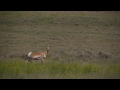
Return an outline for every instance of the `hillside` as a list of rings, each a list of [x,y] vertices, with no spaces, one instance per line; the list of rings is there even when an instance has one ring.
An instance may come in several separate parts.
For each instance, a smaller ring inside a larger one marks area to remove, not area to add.
[[[1,47],[0,52],[1,57],[10,57],[8,56],[13,54],[17,55],[20,55],[24,53],[28,53],[30,51],[36,51],[45,50],[45,46],[47,45],[51,45],[52,47],[51,52],[51,56],[57,52],[58,54],[63,53],[68,55],[72,55],[72,57],[86,53],[90,54],[94,54],[92,56],[96,57],[98,56],[95,56],[101,52],[106,53],[113,57],[118,58],[120,58],[120,48],[119,50],[120,42],[120,12],[92,12],[93,11],[86,12],[82,11],[76,12],[77,11],[71,12],[60,11],[58,12],[54,11],[54,12],[49,11],[44,11],[34,12],[36,11],[30,12],[31,11],[25,12],[19,12],[21,11],[15,12],[16,11],[11,12],[1,11],[0,14],[0,36],[1,40],[0,47]]]

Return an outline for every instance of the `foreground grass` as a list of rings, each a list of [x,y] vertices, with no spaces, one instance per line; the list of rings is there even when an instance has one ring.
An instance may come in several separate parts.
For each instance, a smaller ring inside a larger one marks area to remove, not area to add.
[[[59,61],[61,62],[50,60],[52,61],[48,60],[44,63],[43,63],[39,61],[35,61],[31,63],[28,62],[20,59],[18,58],[14,59],[10,59],[2,60],[0,62],[0,78],[3,79],[35,79],[33,78],[41,79],[46,78],[48,79],[53,78],[51,79],[58,78],[65,78],[69,79],[74,78],[72,79],[82,78],[86,78],[84,79],[91,78],[89,79],[97,78],[104,79],[109,78],[113,78],[117,79],[120,78],[120,65],[117,63],[110,63],[103,65],[105,64],[88,63],[81,63],[78,61],[65,62]]]

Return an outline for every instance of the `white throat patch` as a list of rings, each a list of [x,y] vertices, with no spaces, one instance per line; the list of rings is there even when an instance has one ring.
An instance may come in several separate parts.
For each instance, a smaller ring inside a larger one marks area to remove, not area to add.
[[[46,57],[46,55],[44,54],[45,59]]]

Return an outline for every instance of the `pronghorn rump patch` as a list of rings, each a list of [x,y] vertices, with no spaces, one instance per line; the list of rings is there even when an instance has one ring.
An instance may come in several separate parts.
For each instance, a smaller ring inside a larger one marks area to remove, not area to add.
[[[29,58],[30,56],[32,53],[33,52],[29,52],[28,55]]]

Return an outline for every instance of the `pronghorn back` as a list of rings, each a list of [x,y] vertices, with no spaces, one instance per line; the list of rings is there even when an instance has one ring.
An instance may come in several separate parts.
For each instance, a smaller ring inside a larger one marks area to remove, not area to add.
[[[37,56],[41,56],[39,57],[44,58],[44,53],[42,52],[32,52],[30,56],[32,58],[36,57]]]

